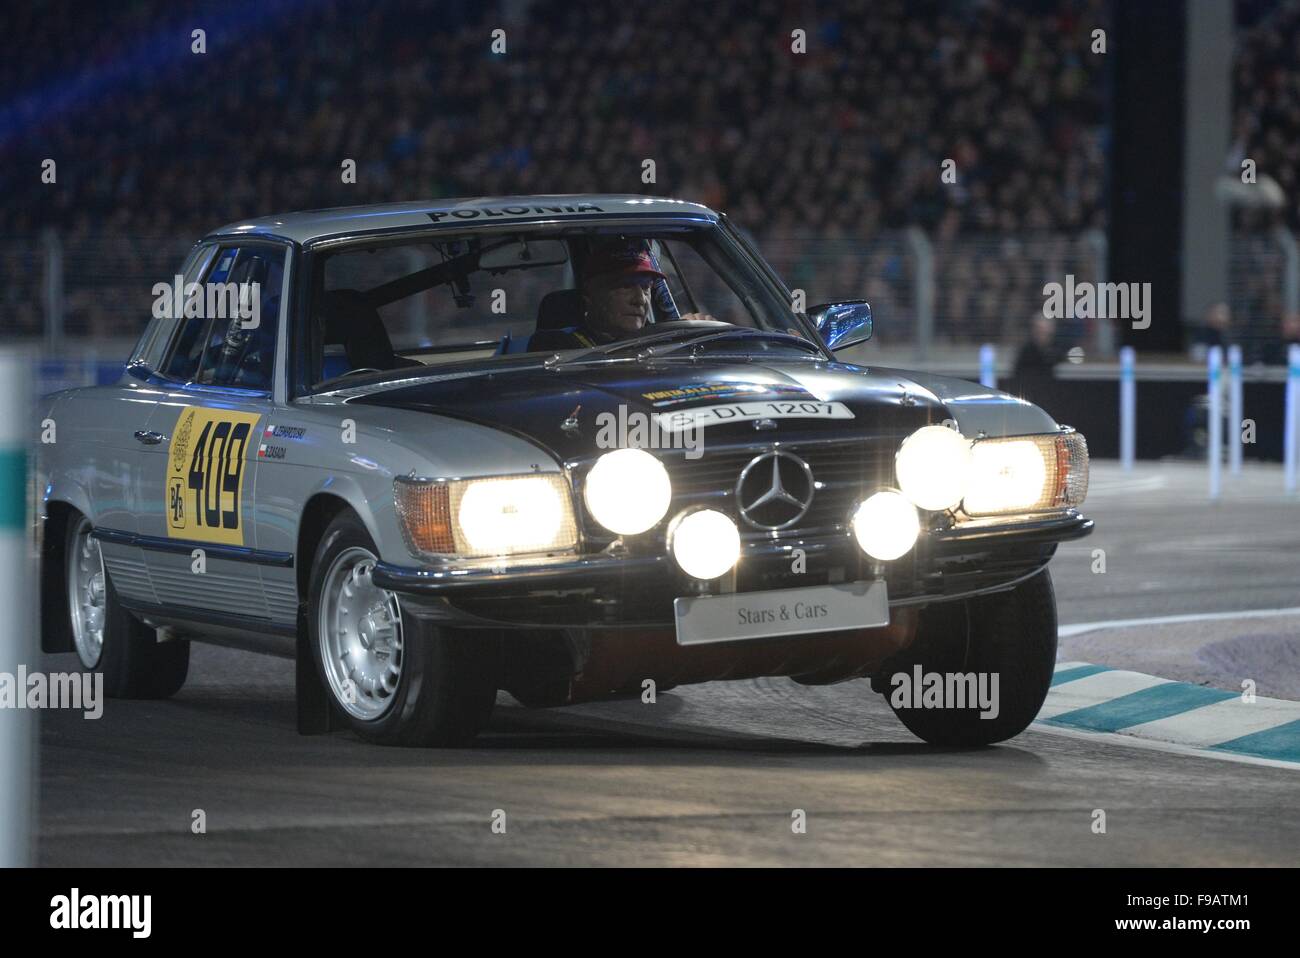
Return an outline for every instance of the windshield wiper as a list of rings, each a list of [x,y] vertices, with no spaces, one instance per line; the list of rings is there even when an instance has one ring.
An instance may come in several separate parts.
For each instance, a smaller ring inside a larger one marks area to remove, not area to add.
[[[568,365],[582,362],[595,357],[608,357],[617,353],[633,349],[642,349],[653,346],[653,344],[667,342],[699,332],[698,330],[677,329],[653,335],[637,337],[613,342],[585,349],[573,356],[566,359],[557,353],[545,362],[546,366]]]
[[[799,346],[820,356],[822,352],[818,346],[801,337],[786,333],[753,329],[734,329],[713,333],[686,341],[673,344],[661,351],[657,351],[652,348],[647,351],[649,355],[660,357],[668,355],[687,347],[694,349],[707,343],[728,338],[759,338],[784,340],[786,344]]]
[[[669,355],[687,347],[694,347],[708,342],[729,338],[756,338],[779,339],[790,345],[799,346],[820,358],[824,355],[817,345],[801,337],[779,332],[741,328],[701,334],[700,330],[675,330],[652,336],[643,336],[592,347],[566,359],[558,353],[545,361],[544,366],[551,368],[582,363],[596,358],[603,359],[634,349],[638,351],[637,358],[657,358]],[[666,343],[672,344],[661,351],[656,350],[656,345]]]

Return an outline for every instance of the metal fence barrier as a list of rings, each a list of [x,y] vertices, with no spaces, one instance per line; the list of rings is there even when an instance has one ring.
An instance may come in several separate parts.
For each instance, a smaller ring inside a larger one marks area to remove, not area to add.
[[[1106,237],[1098,231],[1081,234],[966,235],[936,239],[917,228],[883,232],[868,240],[803,236],[766,237],[759,246],[792,288],[801,292],[807,306],[851,297],[871,301],[877,322],[872,343],[852,357],[939,370],[971,365],[981,345],[995,346],[999,375],[1009,370],[1035,319],[1042,316],[1046,283],[1106,282]],[[99,366],[122,361],[150,315],[153,284],[170,281],[192,243],[189,238],[78,231],[61,234],[0,236],[0,331],[5,341],[40,343],[46,363],[40,374],[42,384],[72,385],[112,377]],[[1242,346],[1246,365],[1285,363],[1284,317],[1292,314],[1300,325],[1300,260],[1292,234],[1279,228],[1270,233],[1234,233],[1230,251],[1229,329],[1225,336],[1197,336],[1203,343],[1232,342]],[[1058,320],[1054,345],[1061,353],[1074,347],[1076,360],[1110,362],[1116,359],[1114,325],[1107,320],[1086,319]],[[81,369],[49,366],[73,360]],[[1193,349],[1194,359],[1202,361],[1205,353]]]
[[[1009,350],[1025,339],[1030,319],[1043,313],[1043,285],[1072,273],[1078,280],[1095,280],[1104,272],[1105,242],[1099,233],[1082,236],[971,236],[935,241],[917,228],[883,233],[870,240],[770,236],[759,245],[792,288],[805,290],[808,305],[839,299],[866,298],[877,316],[876,340],[883,349],[908,348],[922,361],[952,348],[967,349],[990,340]],[[0,274],[8,278],[0,292],[0,316],[6,336],[42,341],[46,356],[60,357],[68,345],[80,351],[86,343],[132,342],[148,319],[154,283],[170,281],[192,242],[180,237],[49,232],[39,235],[0,237]],[[1102,359],[1111,355],[1104,324],[1095,321],[1060,330],[1065,340]]]
[[[1218,337],[1242,346],[1246,363],[1261,362],[1278,365],[1285,361],[1282,328],[1288,317],[1300,328],[1300,252],[1293,234],[1284,227],[1279,226],[1268,232],[1237,231],[1232,235],[1229,248],[1227,333]]]
[[[1032,320],[1043,315],[1045,284],[1073,276],[1076,282],[1104,282],[1107,244],[1099,232],[1072,237],[1054,234],[1013,236],[970,236],[933,240],[915,229],[884,233],[869,241],[789,237],[765,239],[760,248],[791,286],[804,291],[808,305],[852,297],[870,301],[876,318],[875,346],[891,351],[907,348],[916,363],[940,362],[993,342],[1005,356],[1026,340]],[[1111,358],[1114,349],[1111,323],[1099,319],[1061,320],[1055,334],[1061,348],[1079,347],[1090,358]]]

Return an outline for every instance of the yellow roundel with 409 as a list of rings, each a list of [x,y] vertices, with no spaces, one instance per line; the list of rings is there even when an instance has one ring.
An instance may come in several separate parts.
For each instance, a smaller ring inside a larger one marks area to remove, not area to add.
[[[184,408],[178,417],[167,457],[164,507],[168,537],[235,545],[244,545],[244,532],[241,517],[243,482],[250,439],[259,418],[259,414],[191,406]]]

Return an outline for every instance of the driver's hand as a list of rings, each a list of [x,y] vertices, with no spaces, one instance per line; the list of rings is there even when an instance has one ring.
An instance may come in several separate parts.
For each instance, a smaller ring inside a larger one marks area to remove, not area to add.
[[[678,321],[700,321],[719,322],[712,314],[698,312],[693,312],[678,315]]]

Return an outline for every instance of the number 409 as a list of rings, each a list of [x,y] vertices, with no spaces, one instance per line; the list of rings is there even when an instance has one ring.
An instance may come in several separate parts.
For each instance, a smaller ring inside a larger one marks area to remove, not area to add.
[[[237,529],[239,521],[239,494],[244,452],[250,427],[246,422],[233,425],[228,421],[205,424],[196,444],[189,468],[188,485],[194,492],[194,512],[199,524],[212,528]],[[221,508],[228,501],[229,509]]]

